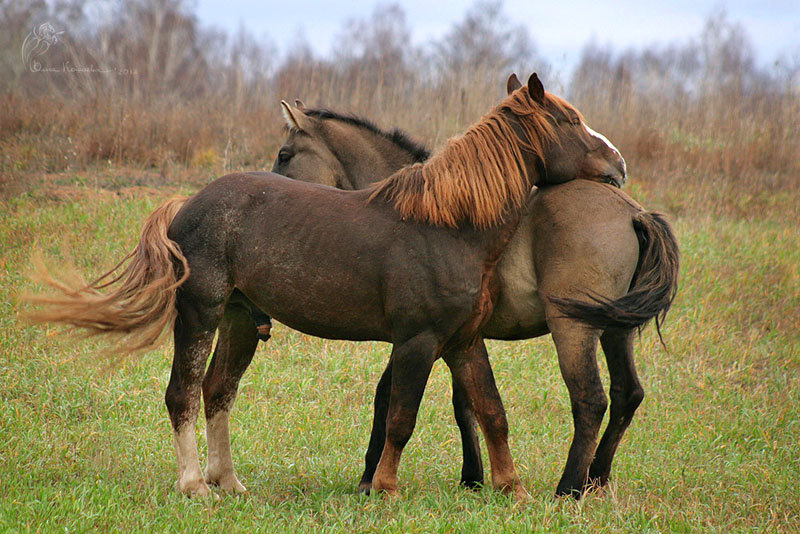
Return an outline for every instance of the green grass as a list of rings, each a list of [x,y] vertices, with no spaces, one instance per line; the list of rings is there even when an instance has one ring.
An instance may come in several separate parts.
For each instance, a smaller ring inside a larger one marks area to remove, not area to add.
[[[245,531],[536,532],[791,531],[800,528],[800,383],[800,236],[796,223],[773,211],[744,220],[683,214],[675,223],[683,254],[681,290],[663,332],[670,351],[662,349],[651,326],[637,343],[637,363],[647,395],[617,454],[610,490],[579,502],[553,497],[572,433],[569,405],[550,338],[511,343],[491,342],[488,346],[511,426],[511,449],[533,502],[520,506],[489,488],[475,493],[458,488],[460,445],[451,410],[449,374],[438,361],[426,390],[416,430],[400,465],[401,499],[366,497],[355,493],[368,438],[373,390],[388,358],[387,344],[322,341],[276,326],[273,340],[261,346],[241,385],[232,423],[234,460],[248,495],[192,501],[173,490],[176,472],[170,427],[163,402],[172,349],[166,346],[109,371],[101,355],[103,340],[74,338],[55,328],[27,326],[18,322],[18,292],[35,288],[26,278],[33,244],[57,262],[72,260],[89,276],[101,273],[135,244],[142,219],[166,197],[152,192],[122,197],[86,188],[76,199],[56,201],[45,195],[25,195],[0,203],[0,531]]]

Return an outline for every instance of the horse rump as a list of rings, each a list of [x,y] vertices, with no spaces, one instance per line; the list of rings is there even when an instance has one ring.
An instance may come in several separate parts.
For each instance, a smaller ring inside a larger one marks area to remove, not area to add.
[[[586,300],[549,296],[549,300],[556,305],[564,316],[579,320],[590,326],[603,330],[615,328],[624,329],[643,328],[650,320],[655,319],[658,335],[663,345],[660,328],[676,296],[679,271],[679,250],[677,241],[669,224],[661,213],[641,211],[633,216],[632,221],[639,244],[639,260],[628,292],[620,298],[612,299],[589,292],[585,292]]]

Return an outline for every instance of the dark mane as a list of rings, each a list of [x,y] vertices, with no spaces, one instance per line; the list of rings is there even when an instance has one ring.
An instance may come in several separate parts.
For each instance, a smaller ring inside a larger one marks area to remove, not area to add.
[[[411,154],[416,162],[423,162],[430,158],[431,152],[423,145],[411,139],[408,134],[397,128],[390,131],[383,130],[370,120],[350,114],[343,114],[324,108],[316,108],[312,109],[303,109],[303,113],[311,117],[321,120],[336,120],[354,126],[365,129],[386,139]]]

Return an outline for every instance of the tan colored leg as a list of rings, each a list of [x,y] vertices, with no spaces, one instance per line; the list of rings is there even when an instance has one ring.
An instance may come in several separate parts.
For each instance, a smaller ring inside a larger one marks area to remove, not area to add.
[[[190,496],[205,496],[210,494],[210,490],[204,480],[199,463],[194,424],[187,423],[174,432],[174,441],[179,471],[177,485],[178,490]]]
[[[218,330],[219,334],[215,351],[203,382],[203,393],[207,423],[206,433],[208,445],[208,462],[205,479],[207,483],[217,486],[224,492],[233,493],[245,493],[246,489],[236,476],[233,464],[230,439],[230,414],[236,399],[239,381],[252,360],[258,342],[257,331],[248,307],[234,297],[227,305]]]
[[[230,412],[226,410],[219,410],[212,418],[207,421],[206,433],[208,445],[208,465],[206,471],[205,481],[209,484],[218,486],[222,491],[232,493],[246,493],[246,488],[238,479],[234,470],[230,444],[229,423]]]

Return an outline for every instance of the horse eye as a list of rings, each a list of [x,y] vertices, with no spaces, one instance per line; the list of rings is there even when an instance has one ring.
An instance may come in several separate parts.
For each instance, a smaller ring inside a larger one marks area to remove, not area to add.
[[[283,164],[287,163],[293,156],[293,153],[287,150],[281,150],[278,155],[278,163]]]

